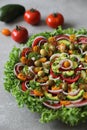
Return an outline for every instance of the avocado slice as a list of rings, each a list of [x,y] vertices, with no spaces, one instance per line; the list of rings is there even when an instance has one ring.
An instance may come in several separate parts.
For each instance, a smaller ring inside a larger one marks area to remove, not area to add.
[[[86,72],[83,70],[81,70],[81,78],[85,79],[86,77]]]
[[[83,95],[84,91],[83,89],[81,90],[80,91],[77,95],[73,96],[69,95],[68,94],[67,99],[72,100],[77,100],[78,99]]]
[[[65,76],[71,76],[75,73],[74,72],[73,70],[69,71],[64,71],[63,74]]]
[[[74,61],[73,62],[73,69],[76,69],[78,66],[78,62]]]
[[[61,39],[63,40],[59,40],[58,43],[63,43],[68,46],[71,44],[70,41],[69,41],[65,39]]]
[[[46,98],[50,100],[56,101],[60,100],[58,98],[58,96],[52,96],[52,94],[50,93],[46,92],[44,93]]]

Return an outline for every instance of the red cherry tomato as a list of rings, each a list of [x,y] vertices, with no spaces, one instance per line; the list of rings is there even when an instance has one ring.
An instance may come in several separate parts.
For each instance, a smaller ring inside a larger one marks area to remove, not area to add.
[[[28,23],[32,25],[36,25],[39,24],[39,23],[41,19],[41,15],[39,11],[35,9],[31,8],[33,9],[27,10],[24,14],[24,20]]]
[[[27,29],[21,26],[16,26],[15,30],[14,28],[11,34],[12,39],[19,43],[23,43],[27,41],[28,37],[28,33]]]
[[[53,28],[57,28],[58,26],[63,25],[64,21],[64,18],[62,14],[60,13],[55,13],[48,15],[48,17],[46,19],[46,24],[51,27]]]

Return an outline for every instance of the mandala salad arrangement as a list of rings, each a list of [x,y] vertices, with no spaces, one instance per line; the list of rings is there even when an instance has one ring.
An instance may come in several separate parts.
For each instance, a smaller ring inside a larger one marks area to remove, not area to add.
[[[40,121],[43,122],[48,122],[52,120],[58,119],[62,120],[65,124],[75,125],[80,122],[84,122],[86,120],[87,116],[87,31],[83,29],[78,30],[70,29],[63,30],[60,26],[59,28],[52,33],[50,32],[46,32],[34,35],[29,40],[26,44],[26,46],[22,48],[18,48],[14,47],[5,66],[5,84],[4,82],[5,89],[12,93],[15,96],[19,106],[23,106],[25,103],[31,111],[37,112],[41,114],[41,118]]]

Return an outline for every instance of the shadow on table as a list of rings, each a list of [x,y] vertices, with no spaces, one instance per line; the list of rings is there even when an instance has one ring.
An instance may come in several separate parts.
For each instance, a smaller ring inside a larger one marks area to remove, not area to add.
[[[63,29],[72,28],[76,28],[76,24],[74,23],[69,22],[65,22],[63,26],[62,27]],[[43,18],[38,26],[46,26],[47,25],[45,20]]]
[[[19,24],[21,24],[19,23],[24,21],[24,20],[23,16],[21,16],[12,21],[7,23],[4,24],[6,24],[12,26],[10,25],[14,25],[17,24],[15,25]]]
[[[63,29],[72,28],[76,28],[76,25],[73,23],[64,23],[63,28]]]
[[[87,130],[87,124],[85,123],[78,124],[77,126],[70,126],[65,124],[58,120],[54,121],[52,123],[48,123],[50,126],[51,130]]]

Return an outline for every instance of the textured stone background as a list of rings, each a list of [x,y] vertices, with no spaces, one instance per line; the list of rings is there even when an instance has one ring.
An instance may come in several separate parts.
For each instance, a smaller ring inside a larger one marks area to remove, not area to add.
[[[31,113],[26,107],[24,108],[18,108],[17,104],[14,98],[8,93],[4,90],[3,82],[4,74],[3,76],[4,65],[5,63],[8,59],[9,53],[12,49],[14,45],[19,46],[18,44],[13,41],[10,37],[7,37],[3,36],[0,32],[0,130],[86,130],[87,128],[87,124],[81,124],[75,127],[70,127],[65,125],[59,121],[54,121],[47,124],[40,124],[38,120],[39,120],[39,115],[35,113]],[[41,12],[42,18],[41,24],[38,26],[32,26],[24,22],[23,18],[20,18],[16,20],[12,23],[11,24],[7,24],[0,22],[0,30],[6,27],[12,30],[17,25],[25,26],[28,29],[30,36],[36,33],[42,32],[45,31],[52,31],[54,30],[46,26],[45,21],[44,21],[47,15],[54,12],[60,12],[64,15],[65,21],[64,28],[73,27],[77,29],[82,27],[87,28],[87,0],[0,0],[0,6],[2,6],[6,4],[14,3],[18,3],[24,5],[26,9],[26,10],[32,8],[32,7],[37,9]]]

